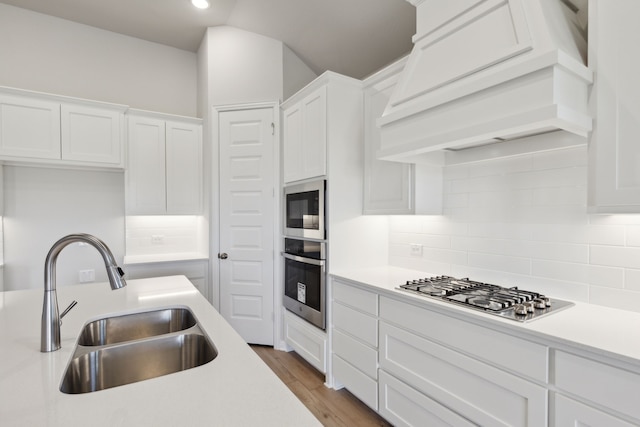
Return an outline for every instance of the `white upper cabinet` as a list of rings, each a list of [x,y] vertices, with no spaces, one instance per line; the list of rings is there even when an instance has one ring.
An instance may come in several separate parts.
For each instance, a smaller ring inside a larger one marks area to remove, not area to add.
[[[126,185],[127,214],[200,214],[202,210],[203,185],[201,124],[199,119],[175,119],[167,120],[158,114],[147,115],[136,113],[128,115],[128,163]]]
[[[119,111],[114,111],[93,107],[69,104],[61,104],[61,115],[62,159],[83,162],[87,162],[124,167],[122,152],[123,148],[122,125],[123,113]]]
[[[7,95],[0,95],[0,155],[5,156],[38,159],[60,159],[60,104],[52,101]]]
[[[323,86],[315,90],[298,102],[286,108],[283,113],[284,131],[284,181],[287,183],[326,175],[327,123],[327,88]]]
[[[128,115],[128,159],[126,196],[128,213],[166,213],[165,163],[165,148],[166,144],[165,133],[165,120]]]
[[[124,168],[124,156],[123,117],[127,106],[82,100],[10,89],[5,89],[6,93],[0,93],[0,156],[3,160],[50,165],[62,165],[66,166]]]
[[[284,158],[283,163],[284,182],[286,183],[295,181],[304,175],[301,158],[302,158],[302,111],[300,102],[286,109],[283,113],[283,154]]]
[[[406,62],[406,58],[393,64],[368,78],[364,82],[364,195],[363,214],[401,215],[406,214],[440,214],[442,209],[442,180],[441,167],[434,165],[418,165],[377,159],[377,153],[381,147],[381,136],[377,121],[382,116]]]
[[[166,194],[167,212],[172,213],[200,213],[202,209],[203,183],[202,156],[202,146],[201,125],[185,122],[167,121],[165,130],[166,134]]]
[[[634,19],[640,12],[640,3],[636,0],[620,0],[615,2],[597,1],[589,1],[589,64],[595,73],[595,80],[591,100],[592,110],[596,118],[589,146],[589,205],[592,210],[598,212],[640,212],[640,146],[637,139],[640,134],[640,82],[637,75],[640,68],[640,32]]]
[[[381,117],[406,61],[406,59],[364,81],[364,195],[363,214],[410,214],[414,212],[411,194],[411,183],[413,179],[413,164],[378,160],[376,154],[380,147],[380,130],[375,121]]]

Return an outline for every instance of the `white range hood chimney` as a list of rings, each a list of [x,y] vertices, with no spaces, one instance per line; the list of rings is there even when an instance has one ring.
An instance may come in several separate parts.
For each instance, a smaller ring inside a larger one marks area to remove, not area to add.
[[[587,107],[588,90],[592,80],[592,73],[586,66],[586,29],[580,24],[585,18],[575,5],[576,0],[407,0],[417,7],[417,32],[413,39],[414,47],[382,117],[377,121],[381,131],[381,147],[377,154],[380,159],[419,163],[420,155],[448,150],[459,150],[562,129],[583,138],[573,138],[586,142],[586,137],[592,126]]]

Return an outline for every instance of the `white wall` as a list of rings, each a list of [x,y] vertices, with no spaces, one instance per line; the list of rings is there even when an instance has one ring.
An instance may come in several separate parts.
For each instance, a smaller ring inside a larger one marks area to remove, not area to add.
[[[197,96],[197,74],[195,53],[181,50],[14,7],[0,4],[0,86],[5,86],[129,105],[135,108],[191,116],[196,116]]]
[[[444,274],[542,291],[553,296],[636,311],[640,311],[640,215],[596,215],[587,213],[587,148],[570,149],[444,168],[445,214],[441,216],[390,217],[390,264],[417,269],[437,274]],[[410,243],[424,244],[423,258],[409,256]]]
[[[283,44],[283,94],[282,101],[286,100],[316,78],[318,76],[287,46]]]
[[[72,233],[90,233],[103,240],[110,248],[118,263],[122,263],[125,245],[124,230],[124,180],[122,172],[102,172],[10,166],[5,165],[3,169],[4,175],[4,290],[41,288],[43,284],[45,259],[49,249],[59,238]],[[60,253],[57,266],[57,285],[78,284],[78,270],[94,269],[97,282],[107,280],[104,262],[95,249],[90,246],[81,247],[73,243]]]
[[[263,36],[228,26],[210,27],[206,33],[207,41],[207,50],[209,94],[209,106],[216,106],[280,100],[283,93],[283,51],[282,42]]]

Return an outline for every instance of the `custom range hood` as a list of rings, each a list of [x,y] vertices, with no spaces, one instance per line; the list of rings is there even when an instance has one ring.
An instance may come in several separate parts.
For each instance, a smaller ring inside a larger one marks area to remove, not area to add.
[[[417,30],[413,40],[414,46],[382,117],[377,121],[381,134],[381,142],[377,157],[381,159],[416,163],[446,154],[506,141],[505,146],[515,139],[560,130],[569,132],[568,138],[553,138],[569,145],[586,144],[586,137],[591,128],[591,118],[588,112],[588,90],[592,80],[592,73],[586,66],[586,24],[585,0],[407,0],[417,8]],[[536,151],[536,138],[527,138],[529,151]],[[548,142],[543,142],[540,149],[550,149]]]

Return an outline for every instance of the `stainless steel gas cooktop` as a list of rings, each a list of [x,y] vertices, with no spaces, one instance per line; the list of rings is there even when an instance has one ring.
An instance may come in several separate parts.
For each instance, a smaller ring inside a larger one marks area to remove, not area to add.
[[[443,301],[460,305],[512,320],[523,322],[530,321],[575,305],[571,302],[556,299],[552,300],[544,295],[531,291],[521,290],[516,287],[507,288],[496,285],[473,281],[467,278],[459,279],[448,276],[437,276],[407,281],[405,285],[400,285],[399,289]]]

